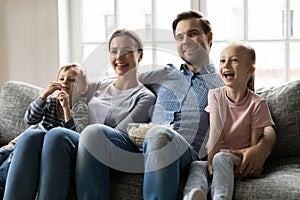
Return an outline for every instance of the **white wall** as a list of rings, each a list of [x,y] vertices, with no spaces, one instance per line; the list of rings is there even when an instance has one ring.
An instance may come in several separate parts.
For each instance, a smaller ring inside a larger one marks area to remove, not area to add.
[[[16,80],[28,82],[43,87],[47,85],[49,81],[56,79],[56,75],[59,65],[58,23],[58,11],[57,0],[0,0],[0,70],[0,85],[2,86],[3,82],[7,80]]]

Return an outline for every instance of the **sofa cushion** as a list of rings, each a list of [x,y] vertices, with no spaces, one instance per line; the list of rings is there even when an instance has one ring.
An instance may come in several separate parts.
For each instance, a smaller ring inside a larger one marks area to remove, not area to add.
[[[276,128],[277,137],[275,145],[270,157],[276,157],[278,158],[300,156],[299,146],[300,142],[300,84],[300,80],[290,82],[280,86],[261,89],[257,90],[256,93],[265,98],[269,106],[271,114],[273,118]]]
[[[247,179],[240,181],[235,181],[235,188],[234,195],[233,199],[240,199],[238,200],[247,199],[271,199],[269,200],[278,199],[289,199],[287,200],[295,199],[299,199],[300,195],[300,181],[299,177],[300,173],[300,157],[296,158],[291,158],[277,159],[267,162],[263,174],[259,178]]]
[[[18,135],[28,127],[28,126],[23,120],[24,115],[29,104],[38,96],[42,89],[36,86],[30,84],[17,81],[6,81],[3,85],[0,95],[0,144],[2,145],[7,143]]]

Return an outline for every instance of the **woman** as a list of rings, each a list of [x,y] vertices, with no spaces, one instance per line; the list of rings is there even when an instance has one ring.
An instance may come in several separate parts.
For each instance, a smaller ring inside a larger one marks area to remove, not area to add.
[[[126,171],[131,169],[130,163],[137,163],[128,159],[127,155],[131,152],[140,152],[139,148],[134,145],[127,133],[129,123],[136,122],[147,122],[149,119],[149,112],[155,100],[155,96],[139,83],[137,76],[137,66],[143,55],[143,46],[141,40],[134,32],[126,30],[117,30],[112,36],[109,41],[110,62],[118,76],[117,78],[103,81],[98,90],[98,96],[90,100],[89,109],[90,122],[95,123],[85,128],[81,135],[78,150],[76,165],[76,173],[77,195],[79,200],[88,199],[109,199],[109,169],[112,168],[122,171]],[[144,163],[140,162],[141,166]]]
[[[114,127],[118,130],[125,131],[129,122],[144,122],[149,121],[149,115],[144,111],[148,112],[155,101],[155,97],[151,92],[138,82],[137,77],[137,66],[143,55],[143,47],[141,41],[137,35],[131,31],[127,30],[117,30],[112,36],[112,38],[123,38],[122,34],[131,42],[126,44],[126,40],[114,40],[114,44],[110,38],[109,47],[111,58],[111,63],[117,75],[115,79],[108,78],[100,82],[97,86],[97,92],[95,92],[95,98],[92,98],[88,106],[89,116],[89,123],[99,123],[108,125],[108,127]],[[40,182],[38,198],[44,200],[54,200],[65,200],[68,194],[75,167],[75,163],[79,138],[79,133],[65,128],[56,128],[51,130],[45,135],[44,146],[40,145],[36,152],[42,152],[41,161]],[[51,150],[47,152],[48,157],[43,155],[44,151],[40,151],[43,146]],[[27,191],[23,191],[19,193],[23,200],[33,198],[26,198],[21,194]],[[46,136],[53,136],[51,141],[46,140]],[[27,180],[32,180],[31,176],[25,174]],[[37,157],[33,162],[39,162],[39,158]],[[35,141],[31,142],[36,147]],[[32,167],[26,165],[26,169]]]

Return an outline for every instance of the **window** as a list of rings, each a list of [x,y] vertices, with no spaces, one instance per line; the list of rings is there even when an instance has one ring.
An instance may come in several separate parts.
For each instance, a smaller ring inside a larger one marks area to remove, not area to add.
[[[103,5],[103,1],[97,0],[70,0],[71,29],[72,29],[70,36],[72,40],[70,47],[73,50],[70,52],[72,61],[77,61],[83,64],[87,69],[89,79],[94,81],[111,72],[109,61],[107,42],[113,31],[118,28],[126,28],[134,30],[139,34],[144,42],[144,56],[139,66],[140,71],[144,71],[152,69],[155,67],[164,65],[170,62],[179,65],[182,61],[177,55],[176,45],[173,38],[172,29],[171,25],[173,20],[180,11],[190,9],[192,4],[188,1],[176,0],[166,0],[162,1],[154,0],[121,0],[107,1]]]
[[[257,54],[256,71],[256,87],[260,87],[281,84],[288,81],[300,78],[300,63],[296,61],[297,54],[300,50],[300,0],[188,0],[184,1],[180,0],[113,0],[109,1],[91,0],[73,0],[69,1],[70,18],[70,53],[69,60],[81,62],[87,69],[88,75],[91,80],[98,79],[107,74],[111,69],[108,58],[107,41],[111,33],[117,28],[129,28],[138,32],[144,42],[144,57],[140,65],[140,71],[144,71],[158,67],[170,62],[179,66],[182,62],[177,53],[176,46],[172,33],[171,23],[179,12],[190,9],[197,9],[203,12],[212,23],[214,38],[211,54],[211,59],[218,68],[220,50],[231,40],[240,40],[248,42],[255,48]]]
[[[256,87],[271,86],[281,84],[288,81],[300,78],[300,64],[296,62],[296,55],[300,47],[300,25],[299,21],[300,9],[300,1],[296,0],[228,0],[224,1],[220,0],[206,0],[207,10],[206,15],[213,25],[214,39],[211,56],[217,65],[218,57],[222,48],[223,48],[227,41],[234,40],[242,40],[248,42],[253,46],[257,53],[256,72],[256,79],[255,81]]]

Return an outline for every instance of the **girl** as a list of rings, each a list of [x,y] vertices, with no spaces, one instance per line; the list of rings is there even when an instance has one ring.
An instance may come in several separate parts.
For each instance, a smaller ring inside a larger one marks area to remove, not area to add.
[[[212,178],[211,195],[212,199],[224,198],[225,199],[232,199],[234,184],[234,166],[241,162],[241,158],[225,150],[240,149],[256,145],[263,134],[264,127],[274,125],[266,101],[262,98],[256,95],[253,91],[253,80],[255,68],[254,66],[256,58],[254,49],[243,43],[237,42],[233,42],[221,51],[219,71],[221,77],[225,85],[224,87],[213,89],[209,91],[208,100],[208,105],[205,110],[210,113],[210,129],[209,138],[207,146],[208,150],[208,160],[207,162],[209,174]],[[252,176],[260,174],[252,170]]]

